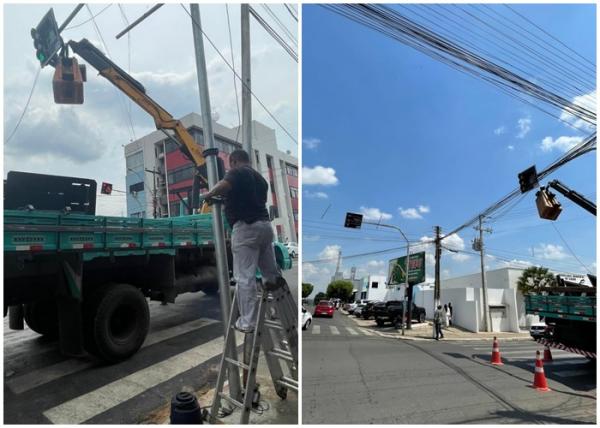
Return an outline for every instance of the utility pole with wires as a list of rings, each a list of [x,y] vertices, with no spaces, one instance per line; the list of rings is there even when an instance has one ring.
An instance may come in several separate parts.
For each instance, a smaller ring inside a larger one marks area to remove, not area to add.
[[[241,33],[242,81],[242,134],[243,148],[249,155],[252,167],[256,167],[256,161],[252,146],[252,116],[251,93],[251,69],[250,24],[250,8],[249,4],[245,3],[241,5]]]
[[[481,271],[482,279],[483,301],[484,324],[484,328],[487,333],[491,330],[491,321],[489,312],[488,297],[485,268],[485,258],[483,238],[483,231],[490,233],[492,232],[492,228],[483,228],[483,215],[479,215],[479,225],[473,228],[479,231],[479,238],[474,239],[472,248],[476,251],[480,252]]]
[[[440,273],[441,251],[441,230],[440,226],[435,226],[435,271],[434,294],[434,314],[440,304]],[[433,332],[433,337],[437,336],[436,335],[435,328],[435,323],[434,321]]]

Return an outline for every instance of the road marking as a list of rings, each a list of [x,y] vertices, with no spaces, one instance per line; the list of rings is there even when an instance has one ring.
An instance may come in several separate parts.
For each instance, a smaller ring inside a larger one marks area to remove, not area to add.
[[[320,326],[321,325],[314,325],[312,328],[312,333],[315,334],[320,334],[321,331]]]
[[[88,360],[71,358],[52,365],[35,370],[29,371],[25,374],[11,378],[6,381],[7,386],[16,394],[20,394],[27,391],[42,385],[74,373],[93,367],[94,363]],[[203,327],[216,323],[216,320],[203,318],[162,330],[157,331],[149,334],[141,348],[144,348]]]
[[[359,335],[359,333],[355,330],[349,327],[346,327],[346,328],[352,336],[353,335]]]
[[[591,375],[591,371],[589,370],[566,370],[562,371],[552,372],[552,374],[561,377],[572,377],[584,375]]]
[[[330,328],[332,332],[332,334],[337,335],[341,334],[340,333],[340,332],[337,327],[333,326],[330,326]]]
[[[534,351],[542,349],[539,347],[525,347],[523,348],[515,346],[510,346],[512,347],[506,346],[500,346],[500,350],[507,349],[515,349],[528,350],[532,350]],[[472,348],[472,349],[480,351],[491,350],[492,346],[488,347],[476,347]],[[527,345],[525,346],[529,346],[531,345]]]
[[[367,329],[363,328],[359,328],[365,335],[372,336],[376,334],[371,331]]]
[[[134,373],[43,412],[44,416],[48,418],[53,424],[80,424],[156,386],[221,354],[223,350],[224,338],[222,336],[217,338]],[[236,338],[240,344],[243,339],[243,333],[236,333]]]

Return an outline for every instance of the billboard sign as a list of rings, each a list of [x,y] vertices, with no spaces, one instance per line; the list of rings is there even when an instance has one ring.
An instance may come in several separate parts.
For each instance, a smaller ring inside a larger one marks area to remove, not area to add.
[[[408,279],[409,285],[415,285],[425,281],[425,252],[419,252],[421,253],[410,254],[409,263],[409,272]],[[406,256],[390,260],[388,270],[388,286],[398,285],[405,284],[406,282],[405,276]]]

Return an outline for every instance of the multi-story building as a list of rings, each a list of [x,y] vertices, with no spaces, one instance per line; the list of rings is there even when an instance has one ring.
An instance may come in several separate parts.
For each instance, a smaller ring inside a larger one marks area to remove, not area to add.
[[[182,153],[174,142],[161,131],[154,131],[125,146],[127,199],[127,216],[147,217],[152,218],[178,216],[186,213],[185,207],[191,196],[194,166]],[[278,240],[282,242],[288,241],[297,242],[299,193],[298,188],[298,160],[292,153],[280,151],[277,145],[275,131],[259,122],[252,121],[252,141],[256,168],[269,183],[268,206],[274,229]],[[239,127],[229,128],[213,121],[216,146],[227,171],[229,167],[228,156],[234,149],[242,148],[242,133]],[[201,115],[190,113],[180,120],[201,147],[204,147],[204,140]]]

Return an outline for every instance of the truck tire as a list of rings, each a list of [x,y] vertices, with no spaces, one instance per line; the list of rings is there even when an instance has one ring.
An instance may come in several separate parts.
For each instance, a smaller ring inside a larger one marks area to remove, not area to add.
[[[24,317],[27,324],[32,330],[39,334],[53,338],[58,337],[59,330],[58,321],[58,314],[56,302],[50,299],[29,303],[24,305]]]
[[[425,321],[425,315],[424,313],[420,313],[418,319],[419,323],[424,323]]]
[[[377,326],[381,327],[383,326],[385,322],[384,320],[380,318],[376,318],[376,322]]]
[[[128,284],[107,284],[96,289],[91,295],[89,299],[84,298],[85,308],[84,314],[86,349],[92,354],[109,363],[115,363],[125,360],[137,352],[145,340],[149,327],[149,311],[146,299],[140,290]]]

